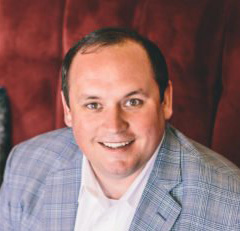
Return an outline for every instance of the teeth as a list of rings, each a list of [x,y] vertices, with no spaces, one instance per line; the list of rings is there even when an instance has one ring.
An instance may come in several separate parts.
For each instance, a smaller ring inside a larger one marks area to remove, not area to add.
[[[129,141],[127,142],[113,143],[102,143],[106,146],[112,148],[116,148],[123,147],[129,144],[131,141]]]

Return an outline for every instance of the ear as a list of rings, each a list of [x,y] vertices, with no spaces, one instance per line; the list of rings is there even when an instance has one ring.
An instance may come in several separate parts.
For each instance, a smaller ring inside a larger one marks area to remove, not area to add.
[[[162,103],[163,112],[165,120],[167,120],[171,118],[173,112],[172,105],[172,94],[173,90],[172,85],[172,83],[169,79],[168,86],[165,91],[164,94],[164,99]]]
[[[72,127],[72,117],[70,109],[66,102],[63,92],[61,90],[61,96],[64,112],[64,120],[65,124],[69,127]]]

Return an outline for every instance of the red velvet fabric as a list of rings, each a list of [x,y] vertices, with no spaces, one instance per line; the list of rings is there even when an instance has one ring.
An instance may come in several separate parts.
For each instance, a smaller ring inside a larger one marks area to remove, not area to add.
[[[59,70],[61,62],[62,44],[62,31],[64,7],[64,2],[59,0],[23,1],[10,0],[6,1],[2,0],[0,2],[0,69],[0,85],[6,87],[10,99],[12,122],[12,133],[13,145],[17,143],[38,134],[54,128],[56,104],[56,94]]]
[[[239,75],[240,71],[240,2],[236,0],[203,0],[199,1],[187,0],[182,1],[174,0],[81,0],[23,1],[9,0],[8,2],[0,0],[2,7],[0,11],[0,55],[1,59],[0,68],[1,75],[0,84],[6,87],[10,96],[12,111],[13,143],[17,143],[39,133],[63,126],[63,116],[60,98],[60,80],[59,76],[61,59],[71,45],[87,33],[104,26],[118,26],[134,28],[157,43],[165,55],[169,69],[170,78],[173,82],[174,92],[174,114],[171,121],[175,126],[192,138],[210,147],[226,156],[240,166],[240,121],[240,93],[239,89],[240,79]]]
[[[214,128],[212,138],[212,143],[211,147],[215,150],[221,153],[226,156],[234,162],[240,166],[240,152],[239,154],[240,146],[240,1],[232,1],[229,9],[225,26],[224,37],[223,54],[221,58],[222,66],[221,64],[222,86],[222,92],[220,100],[217,109],[216,117],[214,119]]]

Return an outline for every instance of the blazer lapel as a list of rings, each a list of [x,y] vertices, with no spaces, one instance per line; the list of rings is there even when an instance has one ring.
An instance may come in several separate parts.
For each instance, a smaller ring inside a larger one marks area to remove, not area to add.
[[[148,230],[169,231],[173,226],[181,212],[181,205],[177,201],[172,195],[172,191],[179,187],[181,184],[181,169],[180,165],[181,161],[181,156],[180,147],[174,136],[172,134],[169,128],[167,127],[164,140],[154,165],[154,167],[144,191],[138,207],[129,230],[132,231]]]
[[[49,177],[45,198],[44,205],[45,203],[45,211],[46,211],[44,219],[46,225],[45,230],[54,231],[68,230],[70,231],[74,230],[76,216],[77,212],[78,204],[78,196],[81,182],[81,178],[82,158],[77,158],[75,160],[65,166],[63,166],[55,172]],[[76,153],[78,157],[80,156],[80,153]]]

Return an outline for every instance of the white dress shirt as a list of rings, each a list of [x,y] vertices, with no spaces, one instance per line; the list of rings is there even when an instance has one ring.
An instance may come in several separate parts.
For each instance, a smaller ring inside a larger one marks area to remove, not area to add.
[[[116,200],[110,199],[105,196],[96,178],[88,161],[85,156],[83,156],[82,173],[82,177],[81,186],[79,194],[77,215],[75,225],[75,231],[127,231],[129,228],[134,215],[142,194],[147,182],[151,172],[157,155],[161,145],[162,141],[159,145],[151,158],[147,163],[141,172],[136,178],[129,188],[120,199]]]

